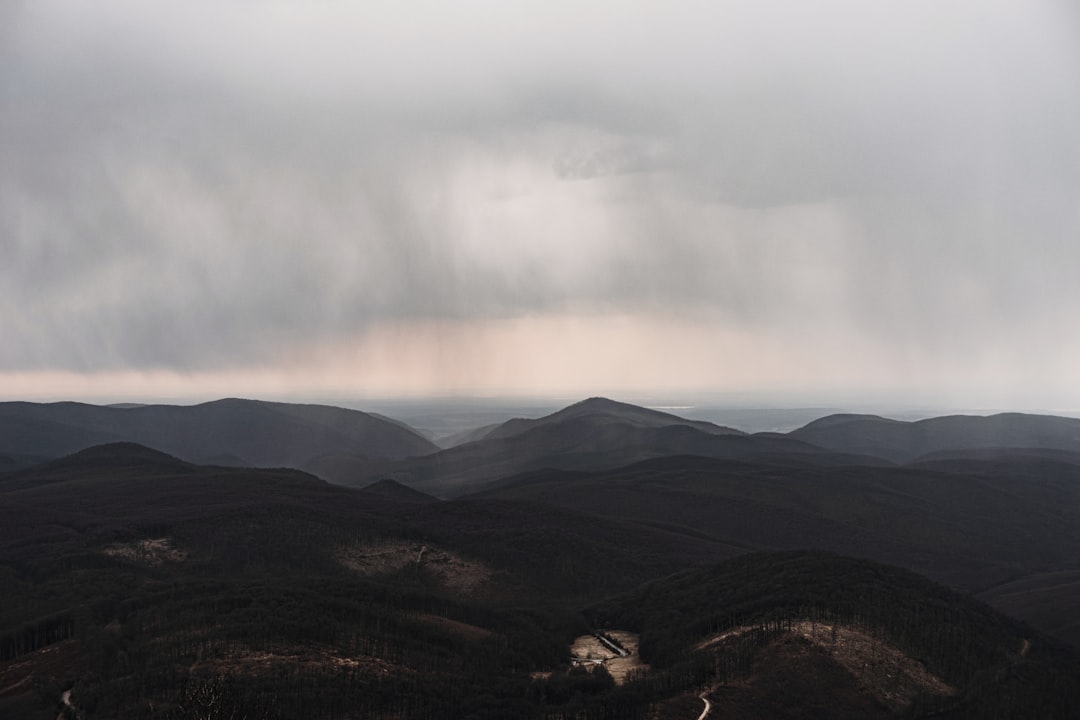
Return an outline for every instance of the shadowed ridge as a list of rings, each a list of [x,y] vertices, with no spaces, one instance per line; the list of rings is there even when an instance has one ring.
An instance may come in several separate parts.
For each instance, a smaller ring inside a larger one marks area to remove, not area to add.
[[[439,499],[427,494],[406,486],[392,479],[383,479],[359,489],[362,492],[396,500],[420,504],[428,504],[441,502]]]
[[[364,454],[376,457],[405,457],[432,453],[439,449],[425,434],[402,421],[376,413],[327,405],[304,403],[288,403],[230,398],[203,404],[207,406],[236,409],[267,410],[321,428],[329,435],[341,432],[355,433],[361,430],[377,440]]]
[[[907,465],[932,465],[942,463],[961,462],[968,461],[1002,463],[1033,462],[1050,462],[1080,465],[1080,452],[1050,448],[1000,447],[989,447],[985,448],[964,448],[935,451],[915,458]]]
[[[485,439],[490,433],[500,427],[503,423],[492,423],[479,427],[470,429],[441,439],[440,443],[444,449],[449,449],[460,445]]]
[[[0,491],[13,491],[75,481],[92,483],[123,477],[138,476],[142,477],[189,476],[200,472],[200,467],[163,452],[133,442],[117,442],[93,446],[62,457],[43,462],[8,474],[0,485]]]
[[[812,421],[792,432],[791,434],[813,430],[819,430],[841,426],[850,423],[863,421],[868,422],[896,423],[901,424],[905,421],[895,420],[872,414],[842,413],[835,413]]]
[[[116,442],[94,446],[60,458],[48,464],[48,467],[55,467],[87,464],[124,466],[154,464],[191,468],[195,466],[167,453],[133,442]]]

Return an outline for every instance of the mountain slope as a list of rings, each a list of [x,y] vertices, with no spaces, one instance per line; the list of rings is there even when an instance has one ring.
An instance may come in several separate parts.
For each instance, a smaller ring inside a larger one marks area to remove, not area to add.
[[[817,553],[796,552],[744,556],[710,568],[693,570],[656,581],[587,611],[595,627],[626,628],[640,633],[640,652],[657,682],[684,683],[691,698],[705,684],[717,717],[769,718],[784,717],[890,717],[1005,718],[1070,717],[1080,699],[1079,656],[975,601],[904,570],[866,561]]]
[[[762,550],[811,548],[852,554],[913,569],[932,578],[969,591],[978,591],[1023,577],[1080,568],[1080,467],[1041,458],[1029,462],[951,461],[908,467],[835,467],[668,456],[614,470],[583,473],[547,470],[506,479],[479,496],[547,503],[658,527],[681,528],[722,542]],[[1044,600],[1054,611],[1042,607],[1035,595],[1029,598],[1033,613],[1023,616],[1049,630],[1065,627],[1060,617],[1080,611],[1080,598],[1066,599],[1057,587],[1047,584]]]
[[[432,452],[437,448],[427,440],[399,424],[357,411],[324,406],[227,399],[191,406],[158,405],[126,407],[105,407],[75,403],[0,403],[0,453],[16,453],[58,457],[100,443],[125,441],[140,443],[195,463],[226,456],[232,464],[242,463],[262,467],[310,467],[316,459],[339,452],[376,458],[398,458]]]

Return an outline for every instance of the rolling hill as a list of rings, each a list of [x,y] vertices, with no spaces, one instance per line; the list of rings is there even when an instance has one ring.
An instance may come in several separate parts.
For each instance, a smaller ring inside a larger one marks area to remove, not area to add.
[[[802,701],[774,692],[780,686],[813,689],[814,702],[878,716],[992,717],[975,698],[982,689],[1012,717],[1063,718],[1076,691],[1075,654],[961,596],[896,568],[812,553],[750,554],[770,537],[775,548],[819,537],[846,540],[850,551],[929,549],[902,527],[923,523],[957,551],[927,555],[940,566],[995,571],[1001,543],[971,555],[961,538],[982,542],[980,519],[1000,506],[994,487],[1014,492],[1015,535],[1032,532],[1024,502],[1054,504],[1066,515],[1071,491],[1050,481],[1025,501],[1004,475],[985,474],[976,484],[988,497],[950,526],[925,508],[919,494],[947,504],[955,491],[945,471],[882,467],[883,476],[867,482],[864,468],[829,467],[785,456],[776,466],[702,458],[658,458],[607,474],[563,471],[520,477],[485,495],[443,502],[389,481],[364,489],[343,488],[297,470],[200,466],[137,444],[115,442],[0,476],[0,716],[55,719],[62,692],[83,718],[215,717],[416,718],[687,717],[701,713],[701,691],[719,708],[794,711]],[[856,637],[880,657],[900,653],[959,691],[951,696],[906,695],[902,704],[881,702],[830,650],[767,625],[807,619],[830,620],[842,641]],[[574,638],[603,627],[641,632],[641,654],[654,669],[617,685],[606,672],[568,666],[568,649]],[[880,506],[900,515],[877,535],[858,524],[871,522],[879,498],[906,494],[908,504]],[[707,642],[735,628],[738,641]],[[1032,546],[1022,544],[1014,558],[1025,564]],[[1060,575],[1052,586],[1066,589],[1073,579]],[[1071,536],[1059,554],[1073,551]]]
[[[295,717],[348,703],[364,717],[405,713],[409,717],[454,717],[500,683],[507,687],[491,717],[502,717],[528,689],[530,670],[563,662],[567,640],[583,628],[568,604],[595,600],[671,570],[732,556],[742,551],[716,542],[563,509],[502,500],[441,502],[387,482],[362,491],[333,485],[299,471],[199,466],[139,445],[117,442],[0,476],[0,577],[5,587],[0,626],[0,716],[55,717],[59,691],[74,684],[73,700],[83,717],[143,717],[151,703],[167,716],[205,690],[268,717]],[[54,699],[42,709],[35,698],[44,693]],[[325,688],[306,692],[280,682]],[[531,607],[524,612],[497,609]]]
[[[506,438],[539,427],[564,423],[579,418],[589,418],[595,421],[605,420],[613,424],[641,428],[660,428],[674,426],[684,426],[693,428],[709,434],[726,435],[746,435],[741,431],[704,421],[689,420],[672,414],[600,397],[594,397],[573,404],[549,415],[536,419],[513,419],[496,426],[478,439]]]

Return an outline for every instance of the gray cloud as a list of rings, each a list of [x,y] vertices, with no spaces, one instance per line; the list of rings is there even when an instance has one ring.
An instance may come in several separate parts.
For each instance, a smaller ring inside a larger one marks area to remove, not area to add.
[[[504,3],[410,4],[378,13],[333,3],[46,3],[6,4],[0,28],[0,167],[0,369],[232,368],[272,361],[298,346],[359,334],[380,323],[432,319],[504,318],[549,313],[668,313],[775,335],[817,327],[931,357],[1003,352],[1023,363],[1011,343],[1052,349],[1080,309],[1074,270],[1080,260],[1080,141],[1080,38],[1067,3],[1002,2],[645,4],[631,13],[620,4],[589,3],[575,9]]]

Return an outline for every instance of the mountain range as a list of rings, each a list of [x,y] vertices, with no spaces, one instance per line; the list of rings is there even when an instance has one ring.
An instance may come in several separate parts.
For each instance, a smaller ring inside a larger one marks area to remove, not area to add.
[[[949,416],[909,422],[868,415],[832,414],[787,433],[751,433],[598,397],[584,400],[541,418],[512,420],[458,434],[460,442],[442,450],[405,423],[376,414],[328,406],[227,399],[190,406],[158,405],[97,406],[78,403],[0,402],[0,468],[13,469],[96,445],[119,441],[136,442],[193,462],[256,467],[295,467],[338,483],[360,486],[389,477],[439,496],[455,496],[478,490],[486,483],[531,470],[547,468],[589,470],[611,468],[654,457],[682,455],[722,458],[788,457],[830,465],[886,465],[959,458],[1037,456],[1072,463],[1080,453],[1080,419],[1013,413],[984,416]]]
[[[314,468],[323,477],[346,485],[363,485],[379,478],[390,478],[441,497],[454,497],[479,490],[487,484],[518,473],[546,468],[589,470],[617,467],[633,461],[676,455],[693,455],[718,458],[747,458],[780,454],[794,458],[803,457],[830,464],[881,464],[878,459],[825,449],[788,436],[772,433],[750,434],[706,422],[686,420],[670,414],[600,398],[591,398],[537,420],[513,419],[486,431],[481,438],[428,455],[380,463],[360,462],[345,466]]]
[[[962,450],[972,451],[999,448],[1047,449],[1080,452],[1080,419],[1015,413],[1005,413],[989,416],[950,416],[907,422],[869,415],[836,414],[816,420],[788,435],[831,450],[870,455],[898,462],[910,462],[928,454]]]
[[[832,415],[789,433],[751,433],[594,397],[542,418],[514,420],[474,432],[470,441],[441,450],[397,421],[357,411],[232,399],[186,407],[0,403],[0,583],[0,717],[55,718],[60,711],[85,717],[301,717],[449,718],[554,717],[768,717],[1070,717],[1079,697],[1080,595],[1080,420],[1037,415],[957,416],[908,423],[871,416]],[[629,657],[593,670],[567,665],[570,648],[596,634]]]

